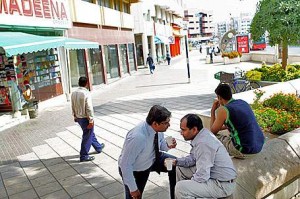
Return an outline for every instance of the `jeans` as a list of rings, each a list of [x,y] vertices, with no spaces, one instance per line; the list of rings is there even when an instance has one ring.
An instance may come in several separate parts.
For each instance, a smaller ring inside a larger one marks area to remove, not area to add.
[[[89,125],[89,120],[86,118],[78,118],[77,121],[81,127],[83,131],[81,146],[80,155],[80,160],[83,160],[88,158],[89,156],[88,154],[91,147],[92,146],[97,151],[101,151],[102,147],[102,145],[98,142],[96,137],[94,133],[94,127],[90,128],[92,129],[87,129],[88,123]]]
[[[174,193],[175,189],[176,181],[176,169],[174,166],[171,171],[167,171],[166,167],[164,165],[164,160],[167,158],[175,158],[175,157],[169,154],[161,152],[161,155],[159,163],[160,163],[159,168],[158,168],[154,170],[153,166],[152,165],[149,169],[142,171],[134,171],[133,174],[138,188],[141,194],[142,194],[146,185],[150,172],[155,171],[159,173],[160,172],[168,172],[170,188],[170,197],[171,199],[175,199]],[[131,194],[130,196],[130,191],[127,185],[124,185],[125,189],[125,198],[128,199],[132,199]],[[119,172],[122,178],[122,173],[120,168],[119,167]]]

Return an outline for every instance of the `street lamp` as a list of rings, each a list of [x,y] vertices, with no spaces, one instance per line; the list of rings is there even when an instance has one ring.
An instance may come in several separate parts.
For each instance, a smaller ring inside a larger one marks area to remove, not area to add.
[[[183,23],[183,29],[185,32],[184,36],[185,38],[185,42],[186,58],[187,67],[188,77],[188,83],[192,82],[190,80],[190,73],[189,58],[188,46],[187,35],[187,30],[188,30],[187,26],[187,22],[185,20]]]

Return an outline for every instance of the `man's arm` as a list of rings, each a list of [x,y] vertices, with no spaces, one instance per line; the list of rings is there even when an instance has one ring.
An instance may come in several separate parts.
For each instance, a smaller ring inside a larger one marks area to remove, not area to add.
[[[94,125],[94,119],[93,121],[94,115],[93,110],[92,99],[90,93],[88,93],[85,103],[86,103],[86,111],[87,117],[89,121],[89,123],[87,127],[89,129],[91,129]]]
[[[125,185],[127,185],[131,193],[132,192],[138,191],[137,185],[133,174],[133,165],[135,162],[139,154],[141,153],[144,146],[142,143],[146,141],[140,137],[127,137],[125,141],[126,144],[124,145],[122,153],[122,158],[119,164],[122,174],[123,181]]]
[[[223,129],[223,126],[225,122],[227,117],[227,113],[224,107],[219,107],[218,105],[218,101],[215,101],[212,107],[211,112],[210,130],[212,133],[217,134],[219,131]],[[216,109],[218,112],[217,116],[216,114]]]
[[[181,158],[177,158],[176,161],[176,165],[179,166],[187,168],[195,165],[196,164],[196,160],[193,154],[191,152],[191,154],[185,157]]]

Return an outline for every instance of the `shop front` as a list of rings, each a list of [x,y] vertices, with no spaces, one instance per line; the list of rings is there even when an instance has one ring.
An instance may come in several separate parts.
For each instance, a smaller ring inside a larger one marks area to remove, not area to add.
[[[98,48],[98,43],[62,37],[50,37],[40,36],[17,32],[0,32],[0,44],[1,48],[0,55],[0,111],[16,111],[21,110],[26,101],[23,96],[23,92],[28,84],[36,101],[43,101],[62,94],[64,91],[70,93],[68,84],[69,80],[67,65],[64,58],[66,49]]]
[[[170,52],[172,57],[173,57],[177,56],[181,54],[181,39],[183,36],[180,31],[181,29],[182,28],[178,26],[174,24],[173,23],[172,29],[173,35],[173,39],[172,39],[173,41],[171,45],[170,43]]]

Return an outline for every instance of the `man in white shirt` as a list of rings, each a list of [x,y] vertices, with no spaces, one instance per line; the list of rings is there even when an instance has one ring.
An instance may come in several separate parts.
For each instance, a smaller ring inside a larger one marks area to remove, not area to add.
[[[89,156],[89,151],[91,146],[93,146],[97,153],[100,153],[104,147],[104,144],[100,144],[95,136],[94,131],[94,121],[93,119],[94,115],[91,96],[89,90],[87,89],[88,87],[88,81],[86,77],[80,77],[79,80],[79,88],[75,91],[72,93],[71,97],[72,109],[72,113],[74,117],[74,121],[79,123],[83,131],[81,147],[80,154],[80,162],[87,161],[91,161],[95,159],[93,156]]]
[[[180,124],[181,134],[186,141],[191,140],[191,144],[192,148],[189,155],[183,158],[179,158],[174,162],[177,166],[176,171],[176,179],[177,183],[175,189],[175,194],[177,199],[211,198],[221,198],[229,196],[233,193],[236,185],[235,181],[237,174],[232,161],[227,151],[224,146],[208,129],[204,128],[201,120],[199,116],[195,114],[188,114],[182,118]]]

